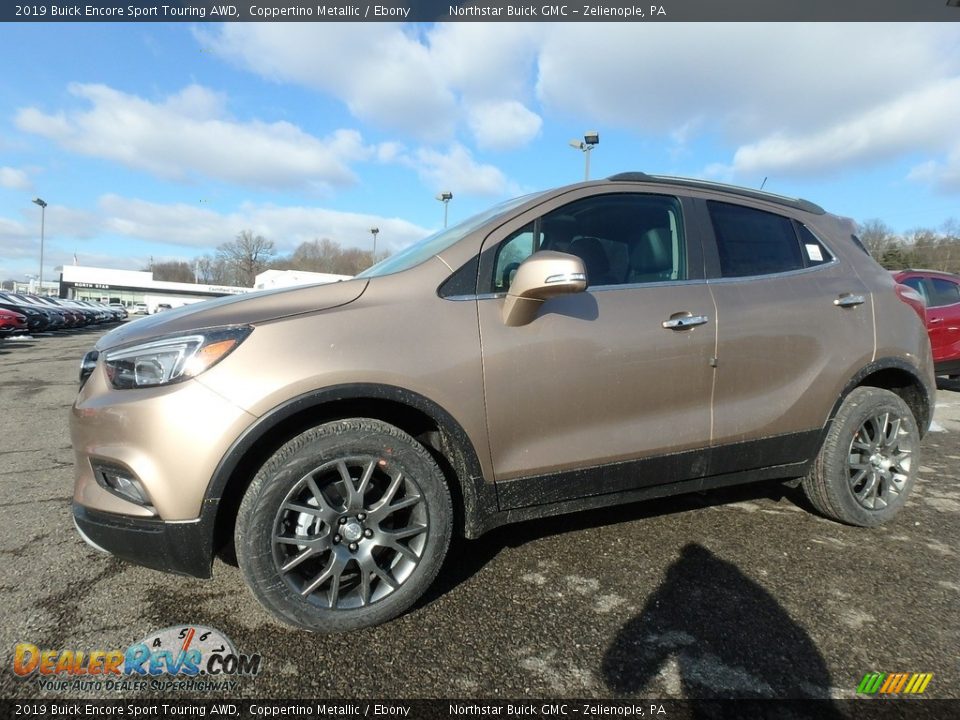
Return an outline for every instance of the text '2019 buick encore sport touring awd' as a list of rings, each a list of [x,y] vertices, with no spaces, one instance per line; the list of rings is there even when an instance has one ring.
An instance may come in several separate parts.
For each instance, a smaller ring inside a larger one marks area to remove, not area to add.
[[[920,299],[871,260],[846,221],[807,201],[699,181],[627,173],[510,200],[408,248],[348,281],[223,298],[162,313],[109,332],[84,359],[70,428],[77,461],[73,517],[87,542],[138,564],[197,577],[210,577],[214,555],[232,545],[249,588],[266,609],[285,623],[328,633],[382,623],[408,609],[436,578],[454,532],[472,539],[503,523],[738,483],[797,479],[819,513],[859,527],[881,524],[901,509],[916,479],[920,438],[930,424],[935,385]]]

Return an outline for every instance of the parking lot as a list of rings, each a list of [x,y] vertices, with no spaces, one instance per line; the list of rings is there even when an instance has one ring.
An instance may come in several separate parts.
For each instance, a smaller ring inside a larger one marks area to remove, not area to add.
[[[225,694],[235,697],[394,698],[644,697],[649,698],[770,697],[852,698],[865,672],[934,673],[924,697],[959,698],[960,690],[960,382],[941,381],[933,431],[924,439],[920,481],[905,511],[890,525],[870,530],[842,526],[809,513],[800,492],[774,485],[757,485],[545,520],[499,529],[478,541],[458,543],[428,598],[393,623],[347,636],[311,636],[271,622],[244,588],[238,569],[218,561],[212,582],[162,574],[120,562],[86,547],[73,528],[70,510],[73,460],[67,426],[80,357],[104,331],[85,330],[0,342],[0,558],[0,644],[5,650],[1,697],[59,697],[12,673],[13,646],[24,641],[45,649],[106,650],[124,648],[158,630],[183,623],[221,629],[241,652],[262,654],[262,672]]]

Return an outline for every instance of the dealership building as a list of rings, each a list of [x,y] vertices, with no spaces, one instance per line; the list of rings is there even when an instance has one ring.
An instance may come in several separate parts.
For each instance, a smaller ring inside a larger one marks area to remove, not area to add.
[[[154,280],[152,271],[119,270],[75,265],[67,265],[62,268],[59,284],[59,297],[73,299],[88,299],[106,303],[120,303],[128,307],[141,303],[146,304],[149,313],[155,313],[159,304],[164,304],[176,307],[226,295],[235,295],[270,288],[338,281],[351,276],[296,271],[269,270],[257,276],[254,288],[161,281]]]

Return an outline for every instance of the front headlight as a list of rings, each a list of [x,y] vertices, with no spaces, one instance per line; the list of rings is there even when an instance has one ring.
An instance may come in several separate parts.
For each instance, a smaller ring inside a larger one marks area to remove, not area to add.
[[[106,351],[103,355],[107,375],[114,389],[124,389],[161,386],[195,377],[221,360],[249,336],[252,328],[248,326],[205,330],[157,339],[131,346]]]

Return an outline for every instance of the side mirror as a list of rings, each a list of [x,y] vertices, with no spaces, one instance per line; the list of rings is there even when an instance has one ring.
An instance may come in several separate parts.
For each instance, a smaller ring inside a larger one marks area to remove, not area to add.
[[[503,309],[502,319],[505,325],[515,327],[530,323],[545,300],[558,295],[581,292],[587,289],[587,277],[582,259],[574,255],[553,251],[542,251],[533,254],[520,264],[510,285]]]

